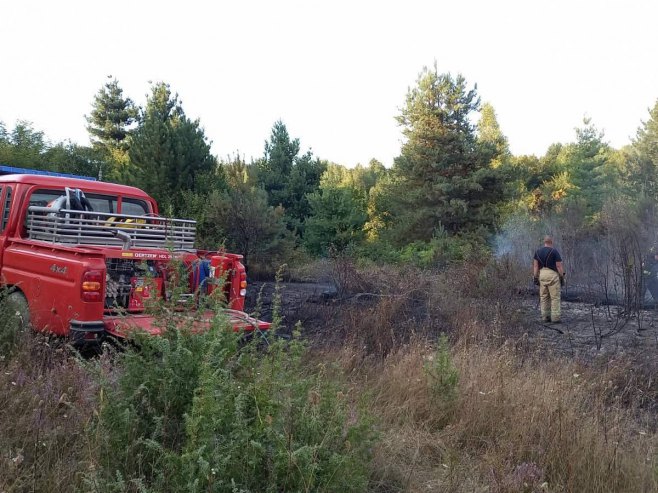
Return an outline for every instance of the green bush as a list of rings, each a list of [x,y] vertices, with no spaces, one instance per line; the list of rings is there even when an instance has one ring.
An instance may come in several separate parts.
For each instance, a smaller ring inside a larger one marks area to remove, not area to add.
[[[183,492],[284,491],[363,491],[367,484],[370,453],[374,437],[370,420],[341,390],[340,376],[323,367],[307,369],[301,360],[307,348],[295,336],[291,341],[275,340],[265,347],[255,342],[242,346],[239,335],[227,329],[225,320],[218,317],[209,332],[202,333],[171,327],[160,337],[139,338],[136,347],[117,355],[117,367],[109,372],[98,365],[103,397],[96,429],[99,440],[98,467],[87,475],[87,484],[99,491],[179,491]]]
[[[222,351],[221,338],[216,338],[208,351],[213,356],[204,360],[201,379],[188,422],[188,444],[183,460],[185,484],[181,484],[181,490],[227,492],[235,490],[260,492],[297,491],[363,491],[367,483],[369,458],[373,435],[367,418],[352,405],[325,367],[306,372],[301,363],[304,345],[296,339],[275,341],[263,355],[251,348],[232,358]]]
[[[95,482],[108,480],[110,485],[118,476],[133,483],[140,482],[167,481],[169,454],[183,449],[186,437],[185,416],[190,410],[199,375],[199,360],[203,355],[207,334],[196,334],[189,330],[170,327],[160,337],[152,337],[136,334],[135,345],[116,354],[114,365],[104,366],[97,364],[96,373],[100,379],[101,393],[99,405],[99,418],[96,424],[100,450],[98,457],[101,474],[95,478]]]
[[[430,360],[425,363],[424,370],[427,378],[430,395],[431,400],[436,410],[449,419],[451,413],[454,409],[458,395],[459,372],[453,362],[448,339],[445,334],[441,334],[438,343],[436,351]]]
[[[20,318],[25,316],[25,313],[21,313],[21,307],[16,305],[16,298],[21,293],[13,293],[11,288],[0,287],[0,360],[2,360],[14,352],[24,333],[24,329],[27,325],[27,321],[22,322]]]
[[[450,234],[442,228],[437,228],[429,241],[417,240],[397,248],[386,242],[379,240],[367,243],[355,249],[356,256],[375,261],[379,263],[384,262],[394,264],[407,264],[422,268],[432,268],[458,264],[470,258],[482,258],[491,256],[486,241],[488,236],[485,230],[455,235]]]

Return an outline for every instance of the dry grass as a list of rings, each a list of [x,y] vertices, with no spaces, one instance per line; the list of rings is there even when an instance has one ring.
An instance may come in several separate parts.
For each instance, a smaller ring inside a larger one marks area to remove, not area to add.
[[[631,363],[618,360],[587,366],[547,352],[525,336],[522,320],[517,317],[518,290],[528,275],[498,261],[484,266],[463,265],[441,273],[387,272],[379,268],[363,276],[383,295],[366,304],[341,305],[332,318],[342,345],[326,348],[320,358],[339,362],[352,378],[355,394],[368,396],[369,406],[380,422],[381,438],[373,463],[373,491],[492,492],[658,492],[657,459],[658,435],[651,411],[657,403]],[[452,397],[433,391],[427,368],[437,359],[437,332],[449,333],[452,343],[450,354],[460,380]]]
[[[516,337],[524,332],[518,313],[518,285],[528,278],[527,272],[520,272],[504,261],[485,264],[470,263],[439,272],[409,267],[373,266],[358,268],[348,259],[335,259],[328,272],[338,285],[338,297],[325,305],[308,305],[287,316],[313,320],[317,328],[318,342],[341,347],[347,344],[366,356],[372,356],[383,359],[396,349],[414,339],[436,341],[441,332],[480,342],[494,334],[502,341],[509,337]],[[303,312],[312,309],[313,313]]]
[[[42,491],[70,491],[81,484],[81,474],[85,469],[90,451],[86,428],[96,408],[96,392],[91,378],[70,351],[60,343],[35,335],[27,335],[15,355],[0,366],[0,492]]]
[[[456,398],[447,400],[432,392],[425,368],[436,354],[426,343],[415,341],[393,353],[382,363],[364,359],[347,350],[332,355],[353,375],[356,392],[372,396],[371,408],[380,421],[382,436],[373,465],[373,489],[378,491],[523,492],[649,492],[658,490],[656,467],[658,439],[652,417],[637,406],[642,394],[633,385],[634,377],[623,364],[609,365],[606,372],[598,372],[546,354],[520,355],[510,344],[499,347],[458,343],[453,347],[452,358],[459,375]]]

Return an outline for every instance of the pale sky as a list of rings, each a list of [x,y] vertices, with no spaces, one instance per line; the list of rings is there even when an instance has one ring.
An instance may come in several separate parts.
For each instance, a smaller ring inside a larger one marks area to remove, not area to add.
[[[402,136],[395,119],[421,69],[437,61],[439,72],[462,73],[470,84],[476,83],[483,102],[491,102],[513,153],[543,155],[550,143],[571,141],[584,116],[589,116],[615,148],[628,144],[658,98],[658,3],[653,0],[576,0],[360,1],[270,1],[36,0],[0,0],[0,119],[11,129],[17,119],[28,120],[54,142],[65,139],[87,145],[84,115],[89,114],[93,97],[111,75],[117,78],[126,95],[143,105],[150,81],[166,81],[181,98],[186,115],[199,119],[220,158],[238,151],[248,159],[260,157],[274,121],[282,119],[291,135],[300,139],[303,151],[310,147],[317,157],[350,166],[376,158],[389,167],[399,152]]]

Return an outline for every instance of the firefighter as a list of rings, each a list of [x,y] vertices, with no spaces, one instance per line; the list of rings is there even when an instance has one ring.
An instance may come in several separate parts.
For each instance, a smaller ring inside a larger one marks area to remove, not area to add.
[[[561,323],[560,288],[564,285],[565,279],[565,274],[562,259],[558,250],[553,247],[553,241],[552,237],[548,235],[544,237],[544,246],[536,251],[533,258],[533,273],[535,285],[539,286],[541,316],[543,322]]]
[[[643,271],[641,295],[642,301],[644,298],[648,289],[655,303],[658,302],[658,251],[654,246],[650,251],[643,265]]]

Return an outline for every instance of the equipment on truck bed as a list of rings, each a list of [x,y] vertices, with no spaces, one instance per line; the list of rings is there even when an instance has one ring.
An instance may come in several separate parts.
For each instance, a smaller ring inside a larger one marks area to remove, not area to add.
[[[0,176],[0,278],[2,283],[13,290],[12,296],[22,299],[29,312],[27,317],[35,329],[61,336],[70,336],[76,343],[102,340],[106,336],[125,337],[135,328],[156,334],[162,331],[146,311],[151,301],[161,299],[173,302],[183,310],[196,310],[201,318],[197,323],[200,327],[208,326],[214,314],[203,309],[202,297],[211,296],[225,301],[234,330],[267,330],[271,324],[254,319],[243,313],[247,283],[241,255],[196,249],[196,221],[162,217],[153,198],[138,188],[53,174],[33,173]]]

